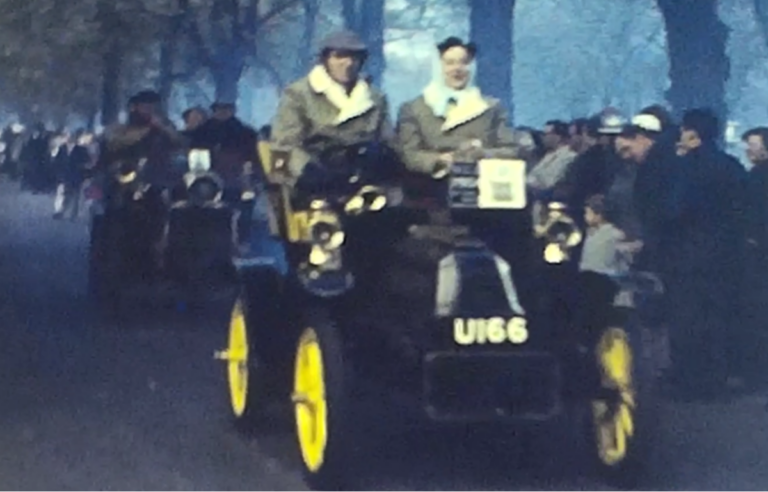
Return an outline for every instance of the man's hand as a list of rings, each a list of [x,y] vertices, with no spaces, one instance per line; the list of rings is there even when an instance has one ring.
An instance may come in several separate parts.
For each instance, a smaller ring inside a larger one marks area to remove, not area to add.
[[[164,129],[165,125],[163,120],[159,115],[155,114],[153,114],[150,120],[150,125],[156,128]]]
[[[435,164],[433,169],[432,176],[436,179],[441,179],[448,175],[452,166],[454,162],[454,157],[452,153],[444,153],[439,156]]]
[[[619,252],[627,254],[635,254],[641,251],[643,247],[643,242],[639,240],[634,241],[618,243],[616,247]]]
[[[453,165],[454,161],[454,157],[453,153],[442,153],[438,158],[438,163],[444,165],[449,166]]]
[[[482,149],[483,145],[482,141],[478,139],[473,139],[462,142],[459,148],[459,151],[469,151],[477,149]]]

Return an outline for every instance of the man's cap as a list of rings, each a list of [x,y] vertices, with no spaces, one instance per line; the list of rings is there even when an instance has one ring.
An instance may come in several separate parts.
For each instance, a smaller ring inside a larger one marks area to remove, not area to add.
[[[221,101],[217,101],[213,103],[210,107],[211,111],[216,111],[220,109],[229,109],[233,110],[236,108],[236,104],[234,102],[222,100]]]
[[[662,131],[663,127],[660,119],[656,116],[651,114],[647,114],[641,113],[632,118],[631,124],[644,131],[657,133]]]
[[[328,34],[321,42],[319,48],[321,53],[332,50],[359,52],[367,52],[368,49],[365,43],[357,33],[349,30],[342,30]]]
[[[626,123],[625,119],[620,114],[614,113],[608,113],[600,116],[600,119],[598,129],[598,133],[605,135],[617,135],[621,133]]]
[[[132,96],[129,100],[129,104],[156,104],[161,102],[160,94],[153,90],[144,90],[139,92]]]

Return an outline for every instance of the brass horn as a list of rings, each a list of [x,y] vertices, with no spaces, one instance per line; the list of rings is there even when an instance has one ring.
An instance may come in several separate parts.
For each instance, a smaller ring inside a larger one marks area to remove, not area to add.
[[[367,185],[361,188],[356,194],[347,201],[344,208],[345,212],[349,215],[359,215],[368,212],[376,212],[381,210],[386,206],[388,201],[386,191],[382,188],[377,186]]]

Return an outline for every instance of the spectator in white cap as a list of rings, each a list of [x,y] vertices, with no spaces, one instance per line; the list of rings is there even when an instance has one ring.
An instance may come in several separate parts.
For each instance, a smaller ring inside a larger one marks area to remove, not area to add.
[[[663,126],[659,117],[646,113],[642,113],[635,116],[616,138],[615,143],[616,152],[623,159],[636,165],[629,167],[630,172],[615,181],[608,193],[607,207],[615,216],[614,221],[631,237],[643,240],[645,247],[644,256],[637,261],[645,267],[657,272],[665,268],[660,263],[658,252],[662,242],[668,237],[667,230],[671,217],[674,213],[674,192],[680,170],[680,162],[672,145],[663,139]]]

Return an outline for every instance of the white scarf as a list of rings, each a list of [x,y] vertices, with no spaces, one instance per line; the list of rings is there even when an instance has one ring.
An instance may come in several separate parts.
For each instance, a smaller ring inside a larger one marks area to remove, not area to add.
[[[446,132],[478,117],[487,111],[491,107],[474,84],[475,67],[473,62],[469,68],[470,72],[470,79],[463,90],[455,90],[446,85],[439,56],[433,66],[433,75],[432,82],[423,90],[423,96],[426,103],[437,117],[447,119],[442,127],[442,131]],[[447,117],[446,116],[450,102],[455,102],[455,106]]]
[[[371,95],[370,86],[360,78],[349,95],[342,85],[333,80],[322,65],[316,65],[308,76],[308,80],[311,87],[316,93],[325,95],[328,101],[336,107],[340,111],[333,123],[337,126],[362,115],[370,111],[375,105]]]

